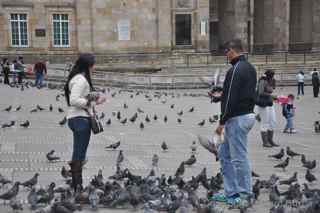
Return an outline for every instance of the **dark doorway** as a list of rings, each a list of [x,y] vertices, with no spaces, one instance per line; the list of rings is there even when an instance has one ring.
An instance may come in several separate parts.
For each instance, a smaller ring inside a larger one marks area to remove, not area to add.
[[[192,45],[191,26],[192,22],[191,18],[191,14],[176,14],[175,18],[176,20],[176,45]]]
[[[211,53],[218,53],[219,49],[219,22],[215,21],[211,21],[213,22],[210,22],[210,49]]]

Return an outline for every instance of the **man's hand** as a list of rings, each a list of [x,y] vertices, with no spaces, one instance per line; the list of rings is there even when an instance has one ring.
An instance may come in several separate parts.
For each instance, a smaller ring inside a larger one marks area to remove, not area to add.
[[[224,128],[224,125],[219,125],[215,131],[217,135],[221,136],[223,132]]]

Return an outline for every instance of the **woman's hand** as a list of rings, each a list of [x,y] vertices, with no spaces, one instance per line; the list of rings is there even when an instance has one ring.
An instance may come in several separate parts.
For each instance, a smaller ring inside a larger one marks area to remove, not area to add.
[[[99,105],[104,103],[105,101],[106,103],[106,97],[102,95],[100,95],[96,101],[96,104]]]

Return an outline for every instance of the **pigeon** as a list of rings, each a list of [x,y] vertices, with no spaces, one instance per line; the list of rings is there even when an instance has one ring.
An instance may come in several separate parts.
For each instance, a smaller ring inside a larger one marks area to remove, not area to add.
[[[254,177],[259,177],[261,176],[252,170],[251,172],[251,176]]]
[[[180,123],[183,121],[179,118],[177,118],[177,122]]]
[[[301,159],[302,164],[303,164],[302,166],[310,170],[313,170],[316,166],[316,160],[310,161],[308,161],[305,159],[305,155],[302,154]]]
[[[119,121],[121,119],[121,115],[120,111],[118,111],[116,116]]]
[[[30,109],[30,113],[34,113],[38,111],[38,109],[36,108],[31,110]]]
[[[52,104],[50,104],[49,109],[50,113],[51,112],[53,111],[53,107]]]
[[[15,111],[20,111],[21,107],[21,105],[19,105],[16,109]]]
[[[320,121],[315,121],[314,125],[314,129],[315,133],[320,133]]]
[[[298,181],[297,176],[297,172],[295,172],[292,177],[288,178],[290,179],[280,181],[279,184],[281,185],[285,185],[283,184],[287,185],[291,185],[293,183]]]
[[[112,149],[115,150],[116,149],[120,146],[121,142],[119,141],[115,143],[107,146],[104,148],[108,149]]]
[[[99,118],[100,120],[104,118],[105,117],[105,113],[103,112],[102,112]]]
[[[253,186],[252,190],[254,198],[254,200],[258,200],[258,198],[260,194],[261,183],[259,179],[257,180],[256,180],[255,184]]]
[[[8,124],[6,124],[6,123],[2,125],[2,128],[6,128],[11,127],[15,125],[15,121],[12,121]]]
[[[127,110],[128,106],[125,102],[123,106],[125,110],[126,108]]]
[[[124,159],[123,152],[124,151],[120,150],[117,158],[117,163],[116,164],[117,166],[121,164],[122,163]]]
[[[108,119],[107,123],[106,121],[106,125],[110,125],[111,123],[111,119]]]
[[[0,174],[0,183],[3,185],[10,183],[11,183],[13,182],[9,180]]]
[[[168,149],[168,147],[165,141],[163,141],[161,145],[161,149],[164,151],[167,151]]]
[[[285,149],[281,148],[280,152],[276,154],[267,156],[273,158],[280,160],[281,160],[285,153],[284,154],[284,150]]]
[[[190,110],[189,108],[189,112],[194,112],[194,108],[193,106]]]
[[[287,155],[291,157],[292,158],[295,156],[300,156],[300,154],[295,152],[291,150],[289,146],[286,148],[286,151]]]
[[[273,185],[269,194],[269,201],[273,203],[277,203],[275,204],[279,203],[280,199],[280,193],[278,189],[277,185],[274,185],[274,187]]]
[[[38,105],[36,106],[39,111],[43,111],[45,109],[39,105]]]
[[[164,119],[165,124],[168,120],[167,116],[165,114]]]
[[[158,167],[159,157],[157,154],[154,154],[152,158],[152,166],[154,167]]]
[[[58,112],[63,113],[65,111],[63,109],[59,107],[58,110]]]
[[[60,157],[56,156],[54,156],[55,150],[51,150],[50,152],[46,154],[46,157],[49,162],[51,162],[55,161],[60,160]]]
[[[62,126],[66,124],[67,120],[67,118],[65,116],[59,123],[60,126]]]
[[[126,124],[127,120],[127,118],[124,118],[124,119],[120,121],[123,125]]]
[[[216,120],[210,117],[208,118],[210,119],[208,119],[211,124],[216,122]]]
[[[184,174],[185,170],[185,162],[184,161],[182,162],[181,163],[177,170],[176,171],[175,176],[177,177],[178,176],[182,176]]]
[[[12,108],[11,104],[10,106],[4,109],[4,111],[10,112]]]
[[[11,200],[11,199],[16,197],[19,191],[19,188],[20,182],[15,182],[12,188],[10,189],[6,192],[0,195],[0,199],[5,200]]]
[[[21,127],[28,128],[30,125],[30,123],[27,119],[24,123],[20,124]]]
[[[137,111],[140,113],[144,113],[144,112],[141,108],[137,108]]]
[[[190,166],[196,163],[196,159],[195,155],[191,155],[191,156],[188,160],[184,161],[184,164]]]
[[[157,115],[154,115],[153,119],[156,121],[158,119]]]
[[[183,115],[183,111],[182,110],[176,114],[180,115],[178,116],[182,116]]]
[[[130,122],[134,123],[136,120],[138,116],[138,114],[136,113],[129,119],[130,121]]]
[[[172,110],[174,108],[175,104],[171,104],[170,107]]]
[[[204,126],[205,122],[205,120],[203,120],[197,124],[200,126]]]
[[[196,141],[193,141],[190,147],[191,151],[191,153],[196,153],[197,149]]]
[[[289,164],[289,157],[287,157],[285,161],[281,163],[274,166],[274,168],[282,168],[284,172],[285,170],[285,169]]]
[[[317,178],[311,173],[309,169],[308,169],[306,173],[305,178],[309,183],[313,183],[312,182],[317,180]]]
[[[69,171],[63,166],[61,170],[61,176],[66,179],[70,177],[71,177],[71,172]]]
[[[98,208],[98,206],[100,199],[98,192],[98,188],[97,190],[94,186],[90,186],[89,189],[89,202],[92,210],[96,211]]]
[[[15,198],[11,199],[9,204],[13,211],[14,212],[23,211],[23,206],[21,201],[19,201]]]
[[[140,129],[143,130],[144,129],[144,125],[142,121],[140,124]]]
[[[20,184],[21,185],[25,187],[27,187],[31,188],[38,183],[38,178],[39,174],[37,173],[35,173],[33,177],[31,179]]]
[[[148,118],[148,114],[147,116],[146,114],[145,121],[149,123],[150,121],[149,116]]]

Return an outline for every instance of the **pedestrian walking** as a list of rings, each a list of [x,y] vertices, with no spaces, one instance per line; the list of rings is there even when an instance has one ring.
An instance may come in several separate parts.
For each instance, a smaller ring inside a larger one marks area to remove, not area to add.
[[[94,55],[86,53],[88,54],[81,54],[70,72],[64,88],[65,92],[66,101],[69,107],[67,116],[69,128],[73,131],[73,148],[72,159],[69,163],[72,175],[72,187],[76,190],[77,187],[82,187],[82,167],[86,160],[86,156],[91,134],[91,126],[89,112],[93,103],[97,104],[101,104],[105,102],[105,97],[94,95],[91,93],[94,89],[91,79],[91,75],[94,69],[95,61]]]
[[[215,101],[221,100],[221,115],[219,125],[216,130],[216,134],[220,136],[224,130],[224,142],[219,147],[219,151],[218,155],[220,160],[224,182],[224,193],[220,193],[213,195],[212,199],[216,201],[223,201],[230,205],[235,205],[239,204],[243,201],[249,201],[252,195],[252,184],[250,163],[249,163],[247,146],[248,142],[248,134],[254,125],[255,119],[254,110],[255,100],[256,78],[257,76],[255,68],[246,60],[245,56],[240,53],[243,51],[241,40],[235,39],[225,44],[225,53],[232,66],[227,73],[223,86],[222,92],[215,92]]]
[[[258,111],[260,119],[260,128],[261,136],[263,144],[263,147],[270,148],[274,146],[276,147],[279,146],[273,139],[274,135],[274,131],[276,127],[276,117],[275,108],[273,102],[274,97],[272,94],[276,86],[276,82],[274,78],[274,70],[267,70],[262,77],[258,81],[257,93],[256,104],[258,108]]]
[[[35,83],[36,87],[38,87],[40,89],[42,87],[44,78],[47,74],[47,68],[45,62],[44,62],[40,60],[36,63],[35,64],[33,70],[35,74]]]
[[[15,58],[12,62],[11,66],[10,67],[10,71],[12,74],[12,80],[13,84],[16,84],[17,82],[17,72],[15,68],[19,65],[17,65],[17,61]]]
[[[10,67],[9,60],[7,58],[3,58],[1,65],[4,78],[4,84],[8,84],[8,85],[10,84],[9,77],[10,71]]]
[[[298,83],[298,95],[302,94],[303,96],[304,94],[304,77],[305,79],[304,73],[305,72],[301,71],[297,74],[296,78]]]
[[[18,59],[15,64],[15,70],[17,73],[18,80],[18,84],[22,84],[23,82],[23,78],[25,74],[25,68],[24,61],[22,56],[19,56]]]
[[[315,98],[317,98],[319,94],[319,90],[320,84],[319,74],[316,68],[315,67],[312,73],[311,72],[312,78],[313,94]]]

